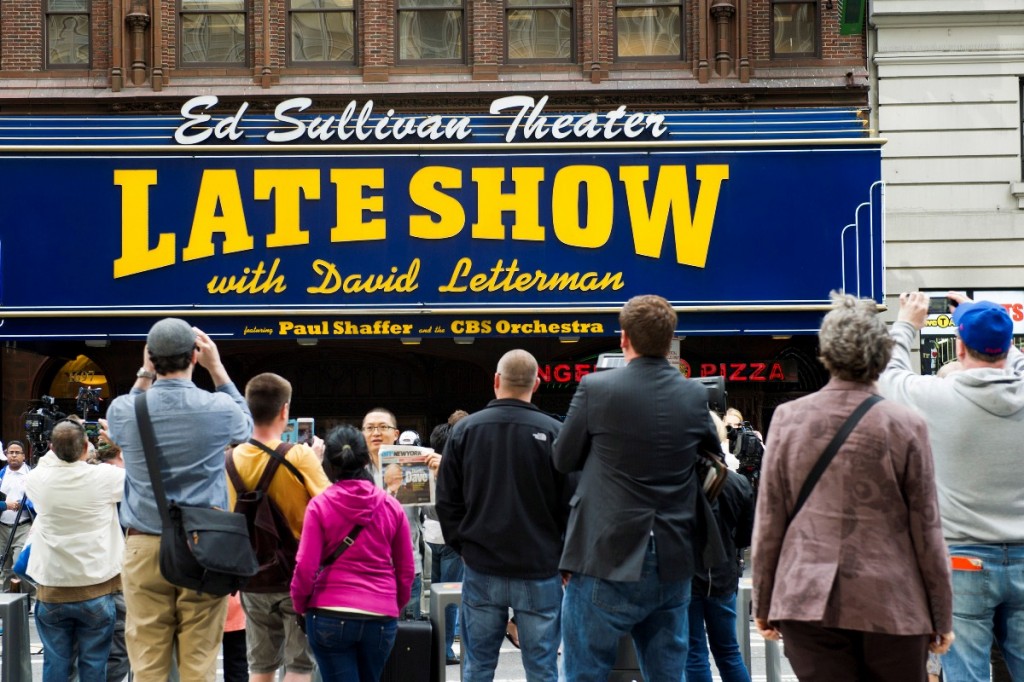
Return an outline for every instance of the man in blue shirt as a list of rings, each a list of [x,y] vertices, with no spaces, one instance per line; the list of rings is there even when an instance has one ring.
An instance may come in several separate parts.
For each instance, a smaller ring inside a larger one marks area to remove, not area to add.
[[[122,449],[126,472],[125,493],[121,508],[121,523],[128,529],[122,578],[127,609],[126,635],[128,654],[137,682],[167,681],[176,642],[177,662],[183,680],[214,680],[227,607],[226,599],[178,587],[165,580],[159,570],[160,521],[134,409],[135,395],[145,391],[160,454],[158,458],[167,498],[185,506],[228,508],[225,468],[225,447],[248,440],[254,427],[249,408],[225,370],[216,347],[208,335],[177,318],[166,318],[154,324],[149,333],[142,366],[130,394],[114,399],[107,412],[110,436]],[[196,363],[208,371],[216,389],[212,393],[198,388],[191,380]]]

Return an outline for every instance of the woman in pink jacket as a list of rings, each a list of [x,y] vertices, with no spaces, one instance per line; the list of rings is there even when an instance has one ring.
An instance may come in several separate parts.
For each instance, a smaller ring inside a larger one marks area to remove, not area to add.
[[[334,484],[307,506],[291,587],[292,598],[296,612],[305,618],[308,638],[324,681],[377,681],[395,641],[398,614],[409,599],[415,570],[407,518],[400,504],[375,485],[367,469],[371,458],[361,432],[346,424],[332,430],[325,439],[324,468]],[[340,555],[335,552],[350,537],[352,543]]]

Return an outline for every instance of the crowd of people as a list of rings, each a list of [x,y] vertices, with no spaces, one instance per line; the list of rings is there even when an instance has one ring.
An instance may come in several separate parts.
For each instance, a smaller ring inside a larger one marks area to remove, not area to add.
[[[709,412],[707,390],[665,361],[678,323],[673,307],[659,296],[637,296],[625,303],[619,317],[625,368],[584,376],[562,421],[532,403],[540,383],[537,360],[525,350],[510,350],[496,362],[493,400],[471,415],[459,410],[430,434],[426,465],[436,473],[436,507],[403,504],[395,474],[381,465],[384,446],[421,444],[418,434],[400,431],[393,411],[373,406],[358,425],[340,425],[308,443],[285,442],[293,387],[276,373],[257,374],[239,393],[209,336],[178,318],[161,319],[150,331],[135,385],[109,407],[98,451],[78,419],[63,420],[51,430],[51,450],[30,469],[22,442],[9,441],[0,486],[7,502],[0,519],[13,547],[12,564],[26,545],[46,682],[120,680],[129,667],[139,682],[213,681],[222,650],[225,680],[308,682],[316,669],[324,680],[379,680],[403,618],[419,619],[426,544],[432,582],[462,582],[462,607],[447,614],[444,641],[448,664],[461,662],[452,645],[459,630],[465,681],[492,681],[505,639],[518,645],[529,682],[606,682],[625,638],[631,638],[644,680],[710,681],[712,660],[724,682],[751,682],[736,639],[737,597],[744,548],[753,545],[754,624],[766,639],[785,639],[787,656],[800,681],[920,681],[939,667],[949,682],[990,680],[989,653],[995,643],[1013,679],[1024,680],[1024,471],[1015,466],[1024,430],[1024,357],[1012,344],[1013,323],[1002,306],[950,292],[957,332],[958,370],[944,377],[921,376],[911,369],[910,348],[928,313],[924,294],[902,294],[897,322],[889,329],[872,302],[837,293],[819,331],[820,358],[832,378],[821,391],[777,407],[766,436],[757,485],[730,469],[713,496],[703,491],[697,461],[711,455],[731,464],[728,431],[745,425],[742,414]],[[159,473],[167,498],[182,506],[231,509],[265,496],[275,523],[259,573],[231,599],[169,583],[161,571],[161,519],[146,459],[136,400],[145,401],[159,448]],[[197,365],[209,373],[216,389],[203,391],[192,380]]]

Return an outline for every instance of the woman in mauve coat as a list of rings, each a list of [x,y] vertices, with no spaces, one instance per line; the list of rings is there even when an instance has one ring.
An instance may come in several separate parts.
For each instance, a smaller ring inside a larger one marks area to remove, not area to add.
[[[796,516],[790,520],[797,497],[812,468],[849,415],[868,397],[877,393],[875,382],[889,361],[893,342],[872,301],[833,293],[833,309],[824,319],[819,335],[820,358],[832,377],[819,392],[779,406],[774,414],[768,435],[756,511],[753,551],[755,623],[766,639],[785,639],[787,656],[800,682],[890,681],[895,682],[926,682],[927,652],[945,653],[952,642],[952,603],[949,560],[941,531],[931,452],[925,421],[911,409],[888,400],[872,405],[845,441]]]

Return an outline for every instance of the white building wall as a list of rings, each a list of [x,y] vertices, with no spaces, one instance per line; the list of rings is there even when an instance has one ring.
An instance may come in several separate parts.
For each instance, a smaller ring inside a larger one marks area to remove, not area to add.
[[[869,35],[873,122],[880,136],[889,140],[883,148],[882,174],[886,184],[886,290],[892,320],[899,292],[923,289],[1024,288],[1024,187],[1022,183],[1021,80],[1024,76],[1024,0],[873,0],[870,6]]]

